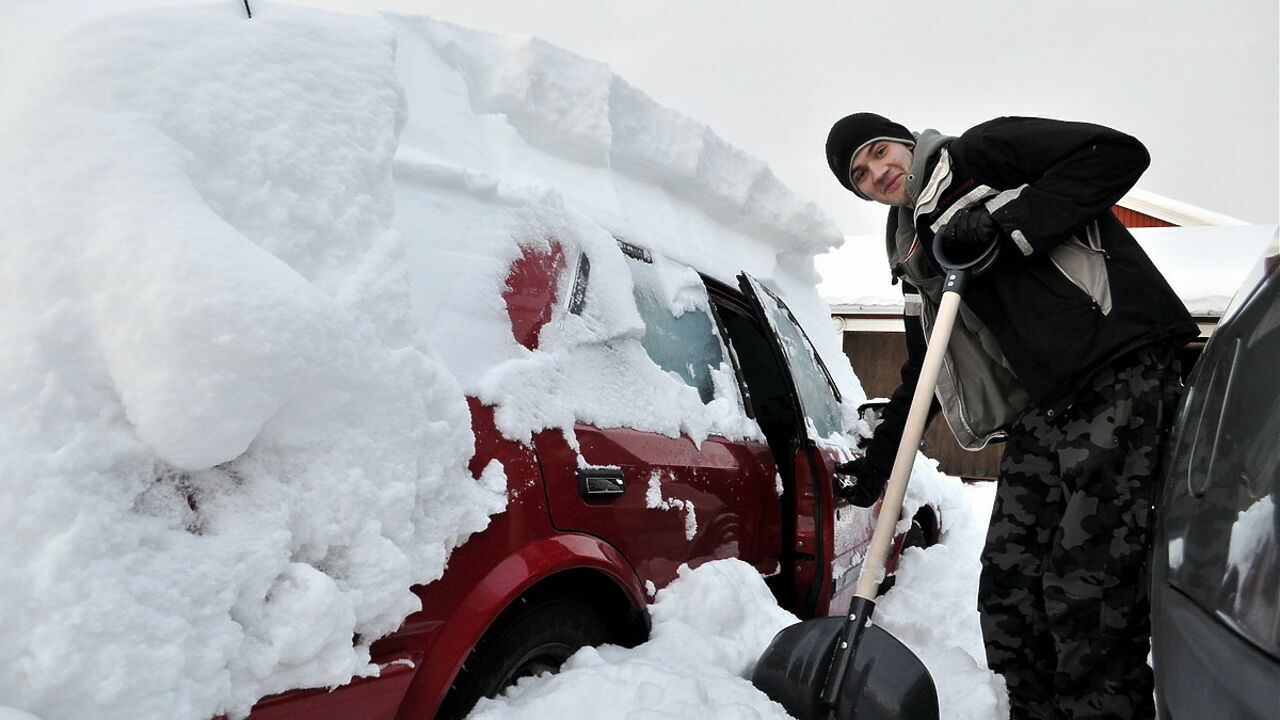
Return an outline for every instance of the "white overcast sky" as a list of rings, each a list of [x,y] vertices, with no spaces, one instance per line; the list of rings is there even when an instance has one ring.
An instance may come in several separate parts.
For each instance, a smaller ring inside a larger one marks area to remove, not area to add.
[[[1254,223],[1280,223],[1280,15],[1276,0],[1074,0],[1067,2],[996,0],[867,3],[805,0],[386,0],[302,0],[302,4],[353,9],[381,8],[424,13],[480,29],[535,35],[602,62],[660,102],[710,125],[720,136],[768,162],[780,179],[819,203],[849,235],[878,234],[883,226],[883,208],[860,201],[838,185],[826,167],[821,148],[830,125],[842,115],[861,110],[880,112],[916,130],[929,127],[954,134],[991,117],[1018,113],[1097,122],[1137,135],[1150,148],[1154,161],[1138,187]]]

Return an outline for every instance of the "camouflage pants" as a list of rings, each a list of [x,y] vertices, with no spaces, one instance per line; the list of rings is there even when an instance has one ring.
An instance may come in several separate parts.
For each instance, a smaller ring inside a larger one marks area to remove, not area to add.
[[[1053,419],[1040,409],[1027,412],[1012,429],[1001,463],[996,499],[983,555],[979,595],[979,610],[989,666],[1006,678],[1013,720],[1153,719],[1152,674],[1147,662],[1150,630],[1145,569],[1161,442],[1181,388],[1172,350],[1145,348],[1095,375],[1068,411]]]

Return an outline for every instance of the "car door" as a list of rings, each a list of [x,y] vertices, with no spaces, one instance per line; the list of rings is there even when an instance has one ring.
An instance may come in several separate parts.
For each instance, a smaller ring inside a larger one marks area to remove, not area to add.
[[[777,469],[764,438],[731,438],[713,434],[695,439],[688,431],[670,435],[635,427],[606,427],[580,420],[573,428],[572,440],[558,428],[536,434],[534,442],[543,471],[553,525],[560,530],[586,532],[603,538],[623,552],[652,593],[674,579],[680,565],[733,556],[751,564],[763,574],[777,573],[781,538]],[[634,281],[634,301],[646,328],[641,343],[647,356],[670,378],[676,378],[696,390],[703,403],[726,402],[725,390],[737,394],[725,347],[696,274],[684,267],[696,282],[683,287],[682,307],[677,315],[660,295],[658,264],[671,274],[671,262],[635,245],[621,244]],[[579,304],[592,302],[589,288]]]
[[[1153,636],[1157,691],[1163,718],[1215,717],[1224,720],[1258,720],[1275,717],[1280,704],[1280,560],[1277,550],[1280,520],[1275,508],[1280,492],[1280,274],[1275,268],[1234,316],[1220,324],[1191,378],[1171,442],[1153,562]]]
[[[793,482],[786,508],[794,528],[794,584],[800,613],[805,616],[827,615],[834,601],[837,611],[842,611],[855,583],[865,549],[873,532],[876,510],[863,510],[844,503],[835,503],[832,489],[836,463],[848,458],[847,445],[839,440],[845,431],[839,390],[810,340],[784,301],[759,281],[744,273],[739,278],[740,287],[769,331],[766,335],[777,360],[786,370],[784,381],[790,385],[794,411],[801,429],[789,459],[791,472],[782,474]]]

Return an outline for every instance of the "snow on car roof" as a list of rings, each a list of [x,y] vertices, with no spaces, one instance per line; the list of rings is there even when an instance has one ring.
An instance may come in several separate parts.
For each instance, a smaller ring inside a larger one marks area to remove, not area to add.
[[[404,147],[422,149],[431,161],[501,177],[506,182],[550,184],[615,234],[630,235],[679,259],[690,242],[706,246],[707,252],[689,264],[717,267],[713,257],[750,239],[778,251],[813,255],[841,242],[837,226],[812,202],[797,195],[779,181],[765,163],[721,139],[706,125],[658,103],[599,62],[582,57],[536,37],[486,33],[421,16],[388,15],[398,32],[398,49],[405,83],[409,119],[401,141]],[[688,227],[690,211],[707,215],[723,226],[715,234]],[[422,83],[448,74],[449,83]]]

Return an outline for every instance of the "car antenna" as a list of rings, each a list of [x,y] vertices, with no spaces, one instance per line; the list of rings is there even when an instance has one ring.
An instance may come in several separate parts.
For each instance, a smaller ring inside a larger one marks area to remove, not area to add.
[[[244,7],[248,18],[252,20],[252,11],[250,5],[249,0],[243,0]]]

